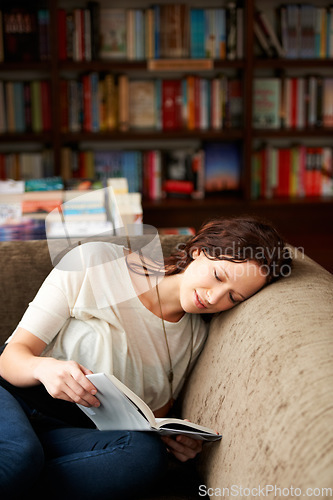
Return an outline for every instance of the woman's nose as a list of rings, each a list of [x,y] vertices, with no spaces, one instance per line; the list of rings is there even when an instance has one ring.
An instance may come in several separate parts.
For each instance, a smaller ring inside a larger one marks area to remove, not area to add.
[[[220,301],[227,293],[227,289],[223,286],[220,285],[220,286],[212,288],[211,289],[207,291],[207,299],[209,303],[209,304],[214,305]]]

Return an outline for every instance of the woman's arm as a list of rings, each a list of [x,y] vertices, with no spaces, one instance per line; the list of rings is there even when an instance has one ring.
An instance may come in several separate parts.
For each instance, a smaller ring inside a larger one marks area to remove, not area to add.
[[[5,349],[0,357],[0,375],[9,382],[14,385],[22,387],[37,385],[41,382],[52,397],[81,404],[85,406],[99,406],[99,401],[95,396],[96,390],[92,383],[86,378],[86,374],[91,374],[92,372],[75,361],[62,361],[47,357],[40,356],[47,344],[27,330],[19,327]]]

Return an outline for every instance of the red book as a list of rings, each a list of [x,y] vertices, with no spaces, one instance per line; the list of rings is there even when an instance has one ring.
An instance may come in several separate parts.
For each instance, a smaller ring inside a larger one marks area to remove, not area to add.
[[[59,60],[66,60],[67,58],[67,28],[66,13],[65,9],[58,9],[58,54]]]
[[[294,128],[297,126],[298,106],[297,107],[298,97],[297,99],[298,85],[297,78],[292,78],[291,81],[291,127]]]
[[[60,128],[61,132],[68,132],[69,124],[68,103],[68,81],[64,79],[60,81]]]
[[[322,172],[323,152],[323,148],[319,147],[315,147],[314,150],[315,159],[314,163],[313,184],[313,195],[316,196],[320,196],[322,191]]]
[[[163,80],[162,83],[162,126],[163,130],[173,130],[176,128],[175,119],[175,88],[173,80]]]
[[[266,198],[267,190],[266,186],[267,182],[267,150],[268,149],[264,148],[260,151],[259,151],[261,167],[260,186],[260,197],[262,198]]]
[[[305,195],[308,196],[313,196],[314,194],[314,172],[315,156],[314,149],[316,148],[307,147],[306,150],[305,171],[304,176],[304,185]]]
[[[92,111],[91,104],[91,84],[90,75],[84,75],[82,79],[83,85],[83,130],[86,131],[91,131],[92,129],[92,114],[91,109]]]
[[[201,119],[201,101],[200,94],[201,96],[200,83],[200,77],[195,77],[194,88],[194,105],[195,125],[195,129],[200,129]]]
[[[278,163],[278,179],[277,196],[282,197],[288,197],[290,194],[290,148],[279,148]]]
[[[5,160],[5,156],[4,154],[0,154],[0,180],[6,180],[7,177],[6,173]]]
[[[165,193],[184,194],[189,195],[193,192],[194,188],[193,182],[192,181],[180,180],[166,180],[163,184],[163,190]]]
[[[180,79],[178,80],[174,80],[174,102],[175,124],[175,128],[180,130],[183,126],[182,119],[182,106],[183,102],[182,97],[182,83]]]

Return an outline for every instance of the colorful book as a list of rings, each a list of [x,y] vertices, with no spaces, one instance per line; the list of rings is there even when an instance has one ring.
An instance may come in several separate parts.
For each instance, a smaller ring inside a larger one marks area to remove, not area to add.
[[[103,59],[111,59],[115,58],[126,59],[127,55],[126,40],[126,31],[127,27],[126,22],[126,10],[119,8],[101,8],[100,13],[100,37],[101,41],[100,48],[100,57]]]
[[[205,191],[208,193],[222,191],[237,190],[240,188],[241,162],[240,146],[236,143],[224,143],[207,143],[204,148],[205,160]]]
[[[255,78],[254,81],[253,108],[253,126],[256,128],[279,128],[281,123],[280,117],[281,99],[281,80],[278,78]]]

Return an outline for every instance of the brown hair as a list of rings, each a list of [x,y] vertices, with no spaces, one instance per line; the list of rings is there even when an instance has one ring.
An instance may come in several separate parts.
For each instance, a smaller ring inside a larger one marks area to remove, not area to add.
[[[290,250],[285,245],[284,241],[272,224],[253,216],[245,216],[243,217],[219,218],[210,221],[202,226],[196,235],[187,242],[178,246],[178,251],[170,257],[165,259],[165,276],[172,275],[183,272],[193,259],[193,252],[197,250],[202,251],[210,259],[226,260],[237,263],[248,261],[253,261],[257,263],[265,274],[267,284],[275,281],[282,276],[290,275],[292,262]]]

